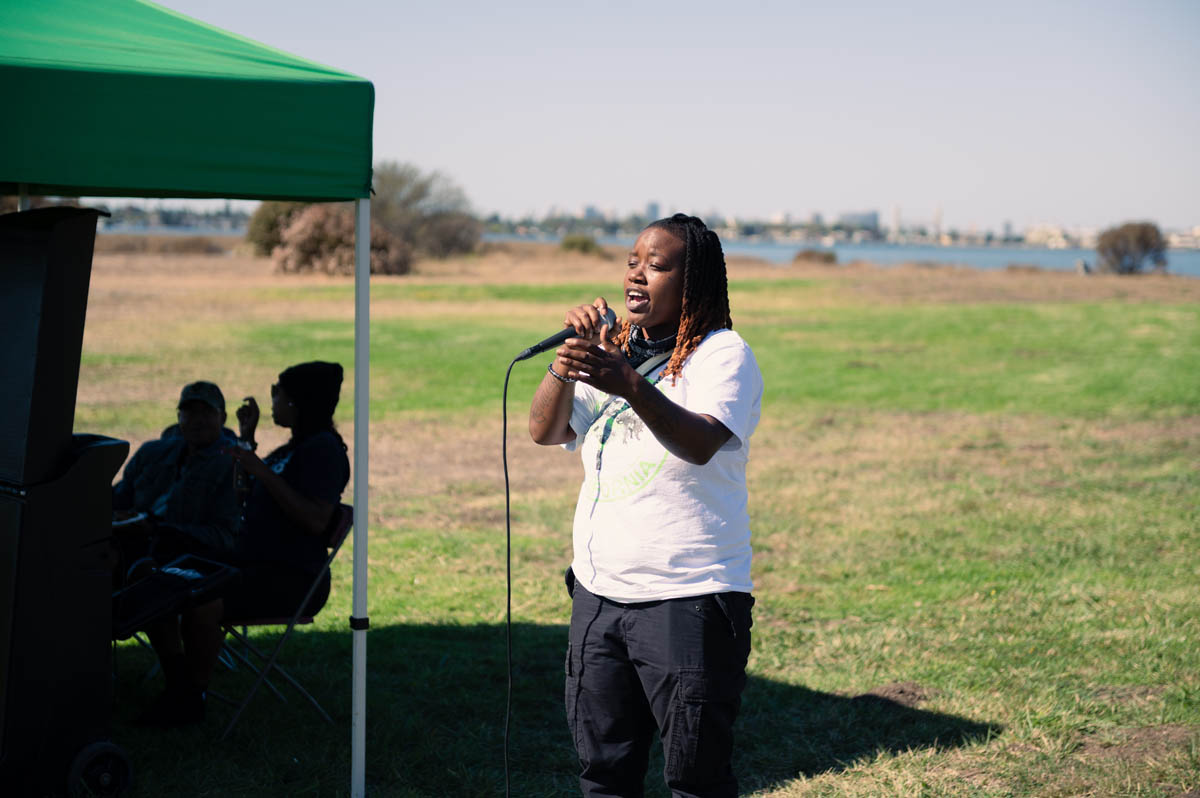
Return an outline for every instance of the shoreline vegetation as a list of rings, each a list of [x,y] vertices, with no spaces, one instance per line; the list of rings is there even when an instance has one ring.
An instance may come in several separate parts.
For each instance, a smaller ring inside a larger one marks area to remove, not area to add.
[[[764,798],[1192,796],[1200,789],[1200,600],[1195,553],[1200,544],[1200,280],[1171,275],[1125,276],[910,266],[774,264],[735,256],[728,259],[734,325],[755,350],[767,385],[749,468],[756,599],[754,638],[734,758],[742,795]],[[408,276],[371,276],[371,475],[370,548],[366,774],[371,796],[405,798],[502,794],[505,693],[505,514],[500,392],[510,358],[561,322],[563,308],[602,295],[617,304],[625,253],[560,252],[555,245],[508,244],[442,260],[417,258]],[[126,439],[135,448],[170,424],[181,385],[199,378],[218,382],[230,404],[265,393],[283,365],[313,359],[339,361],[348,368],[335,421],[352,444],[354,279],[347,276],[277,273],[266,256],[105,252],[100,247],[92,271],[74,429]],[[349,782],[351,543],[334,562],[330,603],[284,649],[285,664],[335,718],[330,728],[284,686],[287,704],[261,690],[228,741],[215,740],[233,709],[211,701],[204,726],[165,733],[132,725],[162,683],[145,677],[153,658],[132,641],[116,644],[114,738],[130,755],[140,796],[343,795]],[[524,410],[550,355],[512,370],[508,399],[508,463],[512,489],[513,613],[512,795],[576,796],[577,761],[562,714],[562,672],[569,604],[562,584],[581,465],[577,456],[529,442]],[[227,695],[244,692],[252,675],[219,667],[212,689]],[[661,755],[653,754],[645,795],[664,798]],[[281,429],[260,429],[260,452],[283,443]],[[251,639],[269,648],[276,633],[257,629]]]

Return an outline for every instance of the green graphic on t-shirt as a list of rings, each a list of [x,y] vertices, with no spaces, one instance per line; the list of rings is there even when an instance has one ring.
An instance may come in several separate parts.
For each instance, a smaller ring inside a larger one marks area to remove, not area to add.
[[[631,468],[623,474],[616,475],[605,472],[604,478],[599,487],[597,502],[609,502],[623,500],[635,494],[649,485],[658,474],[666,460],[667,453],[664,449],[662,458],[656,462],[642,460],[633,464]],[[592,475],[593,480],[597,477]]]
[[[612,502],[626,499],[647,487],[660,472],[667,457],[667,451],[655,442],[652,447],[645,444],[654,439],[643,422],[620,397],[612,396],[600,407],[598,417],[586,434],[597,450],[593,469],[589,468],[585,480],[586,491],[594,497],[594,502]],[[608,449],[614,444],[623,449],[630,446],[640,448],[641,452],[629,451],[629,462],[622,462],[618,452]],[[639,453],[653,458],[637,457]],[[657,456],[656,448],[661,451],[661,456]]]

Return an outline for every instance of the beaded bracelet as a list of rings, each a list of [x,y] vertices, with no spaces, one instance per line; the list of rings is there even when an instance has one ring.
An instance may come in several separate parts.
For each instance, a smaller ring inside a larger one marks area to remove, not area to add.
[[[574,383],[578,381],[574,378],[572,378],[558,374],[553,368],[553,362],[551,362],[547,368],[548,373],[552,375],[556,379],[565,384]]]

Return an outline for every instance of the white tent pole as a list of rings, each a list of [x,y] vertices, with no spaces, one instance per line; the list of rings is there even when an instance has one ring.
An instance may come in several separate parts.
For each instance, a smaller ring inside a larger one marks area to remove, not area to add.
[[[368,463],[369,391],[370,198],[355,200],[355,305],[354,454],[353,601],[351,619],[353,647],[351,798],[365,798],[366,667],[367,662],[366,641],[368,617],[367,597],[369,516],[368,507],[369,469]]]

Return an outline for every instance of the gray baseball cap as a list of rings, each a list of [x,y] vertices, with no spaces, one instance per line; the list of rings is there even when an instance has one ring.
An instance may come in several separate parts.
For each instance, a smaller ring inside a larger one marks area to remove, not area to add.
[[[198,381],[186,385],[182,390],[179,401],[179,407],[189,401],[201,401],[221,412],[225,412],[225,401],[222,393],[217,385],[211,382],[203,381]]]

